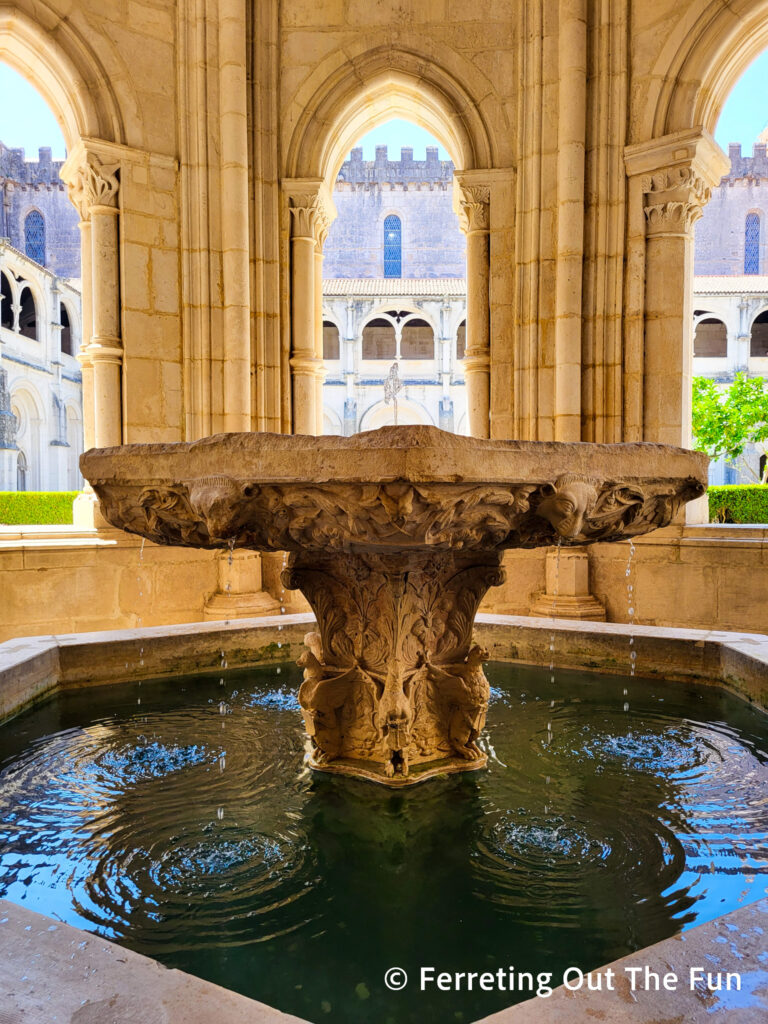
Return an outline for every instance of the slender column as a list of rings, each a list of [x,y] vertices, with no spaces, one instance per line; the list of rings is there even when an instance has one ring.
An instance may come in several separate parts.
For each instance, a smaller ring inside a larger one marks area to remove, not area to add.
[[[90,241],[83,266],[84,293],[90,280],[90,302],[87,298],[83,309],[90,317],[90,342],[82,351],[92,367],[92,426],[93,442],[97,448],[122,444],[122,391],[121,384],[123,353],[121,335],[119,254],[118,243],[119,190],[118,165],[103,165],[94,153],[85,152],[70,181],[70,194],[81,214],[81,220],[88,221],[90,226],[82,238]],[[84,278],[90,253],[89,279]],[[84,320],[84,341],[87,336],[89,324]]]
[[[554,416],[554,438],[560,441],[577,441],[581,439],[582,287],[584,241],[584,177],[586,122],[586,0],[560,0],[558,131],[557,181],[558,199],[555,313]]]
[[[319,434],[322,430],[322,382],[324,377],[322,355],[322,244],[335,212],[329,193],[321,179],[301,179],[282,182],[288,198],[291,221],[291,359],[293,410],[293,432],[301,434]]]
[[[490,186],[470,184],[457,177],[460,220],[467,237],[467,308],[466,351],[464,362],[470,432],[474,437],[490,437],[490,268],[489,264]]]
[[[318,361],[318,367],[316,373],[316,392],[315,403],[316,415],[315,434],[322,435],[323,431],[323,387],[326,375],[323,357],[323,318],[322,313],[323,291],[323,245],[326,232],[322,232],[322,237],[318,237],[315,244],[314,259],[314,313],[315,335],[315,356]]]
[[[728,160],[708,133],[694,130],[628,148],[624,153],[629,175],[640,174],[640,189],[631,190],[630,195],[641,195],[646,226],[645,255],[643,406],[643,440],[688,446],[690,442],[693,334],[692,313],[693,227],[709,197],[711,188],[728,169]]]
[[[83,287],[81,306],[81,338],[77,359],[81,366],[82,377],[83,427],[84,451],[95,446],[94,399],[93,386],[93,368],[89,353],[92,329],[92,304],[90,287]],[[83,282],[92,280],[92,258],[90,224],[89,220],[81,220],[79,225],[81,234],[81,277]]]

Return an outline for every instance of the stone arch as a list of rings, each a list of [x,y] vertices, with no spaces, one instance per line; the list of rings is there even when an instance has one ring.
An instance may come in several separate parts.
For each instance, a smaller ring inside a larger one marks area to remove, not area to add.
[[[398,398],[397,408],[399,425],[435,425],[434,421],[425,406],[409,398]],[[362,414],[359,430],[364,431],[376,429],[381,426],[392,424],[394,415],[392,406],[381,400],[374,403]]]
[[[32,286],[28,280],[20,281],[19,302],[20,307],[19,318],[19,334],[31,340],[42,341],[40,334],[41,316],[42,309]]]
[[[24,452],[26,460],[26,485],[28,490],[42,490],[44,464],[43,459],[43,450],[45,415],[45,408],[41,398],[34,387],[27,381],[23,380],[16,383],[11,390],[11,407],[17,418],[19,426],[17,437],[17,444],[20,450]]]
[[[763,358],[768,357],[768,309],[763,309],[754,317],[750,326],[750,358]]]
[[[327,406],[323,407],[323,434],[326,435],[340,436],[344,434],[342,421],[336,412]]]
[[[694,335],[694,358],[727,358],[727,327],[722,318],[714,314],[707,314],[706,316],[698,318]]]
[[[341,333],[335,319],[328,317],[324,312],[322,325],[323,335],[323,360],[338,360],[341,356]]]
[[[126,141],[124,119],[112,83],[113,76],[108,74],[70,18],[49,14],[44,28],[22,8],[29,7],[36,11],[40,5],[18,1],[0,5],[0,60],[10,65],[38,89],[61,126],[69,153],[81,138],[86,137],[121,143]],[[134,109],[138,106],[132,98]]]
[[[2,296],[2,305],[0,308],[0,326],[9,330],[13,330],[14,322],[14,313],[12,307],[15,301],[14,293],[11,281],[12,275],[7,275],[4,271],[0,273],[0,293]]]
[[[712,135],[727,96],[752,60],[768,47],[768,0],[732,0],[727,5],[715,0],[699,0],[689,6],[670,33],[651,74],[655,85],[644,108],[646,112],[638,131],[638,140],[657,137],[691,128],[702,128]]]
[[[462,67],[460,76],[424,54],[409,50],[382,46],[353,56],[339,51],[321,64],[307,80],[295,100],[301,111],[288,144],[285,174],[292,178],[322,178],[331,189],[343,161],[357,139],[381,123],[394,117],[402,117],[429,131],[449,152],[458,170],[493,167],[497,163],[494,142],[488,124],[488,105],[497,106],[492,118],[505,125],[506,119],[494,96],[492,84],[469,63]],[[478,88],[470,92],[465,83],[473,82]]]

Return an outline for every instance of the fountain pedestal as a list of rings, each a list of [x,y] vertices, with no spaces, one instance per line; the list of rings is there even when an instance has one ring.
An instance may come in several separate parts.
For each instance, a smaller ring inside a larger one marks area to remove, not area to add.
[[[319,630],[306,636],[308,651],[299,662],[306,674],[298,694],[313,749],[309,759],[312,767],[402,784],[433,774],[485,766],[486,759],[476,742],[485,724],[489,687],[481,666],[489,653],[471,644],[475,613],[488,588],[503,582],[500,552],[463,554],[450,551],[349,553],[333,556],[293,556],[282,577],[287,588],[300,589],[311,603]]]
[[[317,769],[373,779],[389,785],[406,785],[439,773],[483,767],[486,760],[477,741],[485,722],[489,690],[481,665],[489,654],[471,642],[476,608],[489,587],[502,583],[501,560],[505,549],[613,541],[641,535],[671,522],[683,503],[705,492],[708,459],[702,454],[655,444],[606,445],[496,441],[461,437],[430,427],[388,427],[347,438],[227,433],[189,444],[137,445],[90,451],[81,458],[81,469],[99,497],[108,522],[161,544],[289,552],[283,583],[304,593],[315,612],[319,629],[307,635],[299,697],[311,743],[310,764]]]

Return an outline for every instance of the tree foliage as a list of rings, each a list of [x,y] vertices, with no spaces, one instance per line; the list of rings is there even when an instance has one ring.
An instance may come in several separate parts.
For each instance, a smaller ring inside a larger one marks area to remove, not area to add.
[[[757,475],[743,458],[747,445],[755,445],[762,454],[768,453],[768,381],[761,377],[751,377],[739,371],[730,386],[723,388],[709,378],[693,377],[692,425],[695,448],[714,458],[724,457],[733,464],[740,459],[752,476],[757,479]],[[763,484],[768,474],[768,459],[763,475]]]

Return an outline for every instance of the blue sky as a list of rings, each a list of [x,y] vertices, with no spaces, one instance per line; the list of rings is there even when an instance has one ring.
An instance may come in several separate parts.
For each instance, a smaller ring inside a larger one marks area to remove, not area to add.
[[[36,159],[38,147],[48,145],[52,147],[54,159],[63,159],[65,155],[64,141],[57,122],[43,99],[25,79],[0,61],[0,138],[8,147],[24,147],[27,158]],[[741,142],[745,152],[750,152],[752,144],[768,122],[768,50],[752,63],[735,87],[726,102],[717,125],[715,136],[718,142],[726,151],[730,142]],[[361,138],[357,144],[363,146],[365,159],[373,159],[375,145],[388,144],[390,158],[398,159],[401,146],[413,146],[415,159],[424,159],[426,145],[439,145],[428,132],[404,120],[392,119]],[[439,146],[439,159],[449,159],[449,154]]]
[[[445,150],[427,131],[407,121],[400,119],[391,119],[359,139],[357,145],[363,147],[363,159],[372,160],[375,155],[375,145],[388,145],[388,159],[399,159],[401,146],[412,146],[414,160],[424,160],[426,156],[425,150],[426,146],[439,146],[438,158],[442,160],[450,159],[450,155]]]
[[[10,148],[24,148],[26,159],[37,159],[39,146],[51,146],[54,160],[63,160],[66,154],[63,136],[56,120],[43,98],[23,77],[6,65],[0,62],[0,141]]]
[[[741,141],[744,154],[750,155],[752,144],[768,122],[768,51],[764,51],[748,68],[736,85],[727,99],[720,116],[715,133],[716,140],[727,153],[728,143]]]

